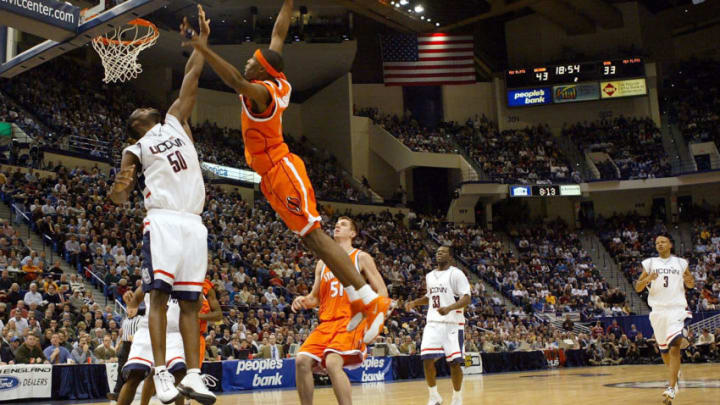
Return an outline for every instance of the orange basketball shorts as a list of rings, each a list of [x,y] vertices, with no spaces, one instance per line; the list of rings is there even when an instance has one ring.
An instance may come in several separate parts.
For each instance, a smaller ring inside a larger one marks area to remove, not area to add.
[[[332,353],[336,353],[342,356],[345,367],[352,368],[360,366],[364,360],[367,353],[363,338],[365,328],[363,324],[357,327],[354,331],[348,332],[346,328],[350,318],[340,318],[342,319],[331,321],[321,322],[317,327],[308,337],[298,351],[298,356],[302,355],[307,356],[317,361],[323,369],[325,366],[325,359],[328,354]]]
[[[321,218],[317,210],[314,191],[308,177],[304,163],[301,158],[293,154],[289,154],[277,163],[266,173],[262,176],[261,189],[264,195],[274,210],[282,219],[290,230],[302,237],[306,235],[313,230],[320,227]]]

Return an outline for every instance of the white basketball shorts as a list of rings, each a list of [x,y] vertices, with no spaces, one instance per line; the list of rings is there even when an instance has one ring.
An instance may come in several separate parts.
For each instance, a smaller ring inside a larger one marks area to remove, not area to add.
[[[133,339],[128,359],[122,370],[123,375],[127,377],[128,373],[133,370],[139,370],[145,373],[146,377],[150,372],[154,364],[149,329],[145,328],[141,328],[136,331]],[[186,369],[183,341],[180,332],[172,332],[167,334],[166,339],[166,366],[171,373]]]
[[[207,269],[207,229],[203,224],[200,216],[192,214],[168,210],[150,209],[144,221],[142,254],[143,258],[142,270],[143,290],[147,292],[154,289],[159,289],[180,300],[196,301],[201,293]]]
[[[692,317],[692,314],[685,308],[664,308],[655,310],[650,313],[649,317],[655,336],[655,338],[661,352],[667,352],[674,341],[679,338],[687,337],[687,325]]]
[[[447,362],[457,362],[464,361],[464,326],[456,324],[450,323],[428,322],[425,327],[423,333],[421,347],[421,357],[423,360],[440,358],[444,356]]]

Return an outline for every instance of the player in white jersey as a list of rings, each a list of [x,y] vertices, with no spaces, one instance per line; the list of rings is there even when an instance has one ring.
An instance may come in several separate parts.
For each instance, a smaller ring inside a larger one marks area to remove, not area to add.
[[[669,373],[669,385],[663,393],[665,404],[671,404],[675,397],[681,360],[681,350],[688,346],[686,323],[692,314],[688,311],[685,290],[695,288],[695,281],[689,270],[687,260],[675,256],[671,254],[673,244],[669,236],[661,235],[655,239],[655,245],[659,256],[647,259],[642,262],[643,271],[636,283],[635,289],[639,293],[648,288],[649,292],[648,303],[652,310],[649,317],[663,361]]]
[[[439,405],[444,401],[437,390],[435,361],[440,358],[444,358],[450,364],[451,376],[454,391],[451,405],[462,405],[462,398],[461,393],[463,374],[461,366],[464,362],[464,327],[465,323],[464,310],[471,302],[471,291],[469,282],[463,271],[451,265],[452,251],[451,246],[440,246],[436,253],[437,268],[426,275],[426,282],[427,292],[424,297],[408,302],[405,307],[408,312],[419,305],[428,305],[427,321],[423,333],[421,348],[421,357],[423,361],[426,381],[428,385],[430,397],[427,405]]]
[[[149,294],[145,294],[142,287],[133,292],[127,292],[123,297],[129,311],[136,310],[144,300],[146,311],[138,324],[138,328],[134,336],[127,362],[121,371],[125,380],[117,399],[118,405],[130,405],[134,398],[139,384],[144,380],[141,401],[141,405],[148,405],[154,390],[153,379],[149,377],[154,366],[149,330],[149,312],[151,304]],[[186,367],[184,355],[184,347],[179,327],[180,309],[177,299],[171,298],[167,305],[167,345],[165,365],[170,373],[180,380],[185,375]],[[184,398],[179,395],[175,400],[176,405],[184,405]]]
[[[200,216],[204,207],[205,191],[200,165],[191,135],[184,130],[182,124],[190,115],[195,104],[199,79],[204,63],[204,56],[194,51],[186,65],[185,76],[177,100],[171,105],[163,123],[159,110],[151,108],[139,108],[132,113],[127,125],[141,140],[123,150],[121,168],[108,197],[117,204],[125,204],[136,183],[138,169],[144,180],[140,182],[147,214],[144,221],[142,278],[144,290],[150,293],[149,329],[155,367],[153,378],[159,399],[165,403],[173,402],[180,393],[206,405],[214,403],[216,398],[203,383],[199,368],[190,368],[178,387],[164,364],[166,356],[166,305],[170,295],[179,300],[180,310],[180,330],[185,346],[185,357],[188,364],[199,365],[199,332],[198,313],[201,303],[199,299],[207,268],[207,231]],[[207,37],[208,32],[194,33],[186,18],[181,27],[181,32]],[[204,22],[204,14],[199,7],[199,12]]]

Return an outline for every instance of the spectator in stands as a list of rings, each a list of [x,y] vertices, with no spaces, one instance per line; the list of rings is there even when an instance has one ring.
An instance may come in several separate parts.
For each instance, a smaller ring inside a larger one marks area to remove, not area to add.
[[[38,293],[37,283],[31,283],[29,287],[29,291],[25,294],[24,298],[24,302],[29,305],[33,303],[38,305],[42,304],[43,299],[42,294]]]
[[[79,339],[72,351],[71,355],[74,362],[78,364],[92,364],[97,362],[91,347],[89,343],[89,339],[86,335],[82,335]]]
[[[615,340],[616,339],[620,339],[623,334],[622,328],[618,325],[617,320],[613,319],[611,325],[608,326],[606,332],[606,336],[614,335]]]
[[[572,332],[574,328],[574,322],[570,319],[570,315],[568,314],[565,319],[563,323],[563,329],[567,331]]]
[[[40,346],[38,337],[32,334],[28,334],[25,338],[25,340],[23,344],[19,346],[15,352],[15,364],[40,364],[48,362]]]
[[[406,335],[403,343],[399,348],[400,352],[405,355],[413,355],[417,353],[417,351],[416,344],[412,341],[412,337],[410,335]]]
[[[104,335],[102,339],[102,345],[94,350],[94,354],[96,359],[98,363],[108,363],[117,362],[117,356],[115,351],[112,345],[112,340],[110,335]]]
[[[60,346],[60,339],[58,333],[53,333],[50,342],[51,344],[43,350],[44,357],[48,360],[50,364],[64,364],[68,362],[68,359],[71,359],[71,355],[69,351],[64,347]]]

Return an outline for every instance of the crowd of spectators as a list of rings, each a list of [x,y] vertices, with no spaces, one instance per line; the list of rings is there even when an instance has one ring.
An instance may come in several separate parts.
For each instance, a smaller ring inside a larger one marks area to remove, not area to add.
[[[136,105],[145,105],[140,96],[126,86],[107,85],[100,80],[101,74],[95,67],[81,65],[71,59],[65,58],[48,62],[10,81],[0,81],[0,88],[54,131],[49,133],[28,117],[5,96],[0,93],[0,100],[9,102],[0,107],[0,119],[16,123],[36,140],[33,145],[39,152],[42,147],[48,147],[69,150],[116,161],[122,147],[132,141],[126,128],[125,121]],[[304,137],[298,142],[290,136],[285,137],[292,151],[305,159],[318,198],[337,201],[366,202],[370,201],[368,187],[355,187],[343,177],[342,170],[335,157],[312,145]],[[244,154],[244,145],[240,131],[205,122],[192,127],[196,147],[201,161],[243,169],[248,169]],[[81,76],[87,78],[80,83],[73,83],[69,78]]]
[[[380,113],[378,109],[372,108],[367,108],[356,111],[356,115],[370,118],[376,124],[382,127],[413,151],[418,152],[447,153],[457,153],[457,147],[453,142],[449,132],[444,128],[431,129],[422,126],[413,118],[409,112],[402,117],[395,115],[384,114]]]
[[[717,74],[720,69],[720,62],[709,59],[705,60],[693,59],[679,64],[673,68],[672,72],[665,81],[662,100],[664,101],[663,107],[668,113],[673,123],[677,124],[686,141],[693,143],[700,142],[714,142],[720,147],[720,79]]]
[[[610,162],[604,163],[602,169],[598,167],[602,179],[610,180],[621,179],[641,179],[671,176],[671,166],[663,146],[661,132],[650,118],[629,118],[621,116],[613,119],[606,119],[590,123],[584,122],[565,126],[562,131],[562,135],[574,142],[582,154],[593,152],[605,152],[610,156],[619,170],[619,175]]]
[[[498,131],[496,124],[485,117],[476,116],[467,120],[464,126],[456,126],[453,132],[458,143],[492,181],[502,183],[541,184],[565,183],[572,182],[579,183],[581,179],[578,173],[570,169],[567,158],[563,154],[549,128],[541,125],[518,130]]]

